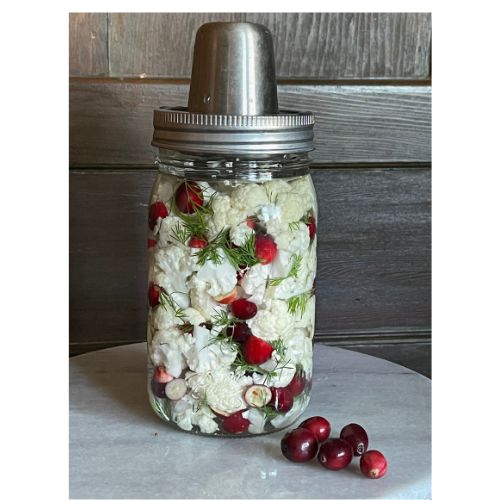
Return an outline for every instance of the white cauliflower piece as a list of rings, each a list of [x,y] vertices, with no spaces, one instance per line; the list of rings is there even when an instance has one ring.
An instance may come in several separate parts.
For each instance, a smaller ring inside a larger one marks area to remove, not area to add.
[[[273,236],[279,250],[286,250],[291,253],[298,253],[302,255],[307,252],[310,244],[309,230],[306,224],[299,222],[296,227],[291,229],[287,224],[285,228],[281,227],[279,232]]]
[[[263,369],[276,373],[276,375],[270,376],[257,373],[252,373],[253,382],[256,384],[261,384],[273,387],[285,387],[289,385],[293,378],[296,372],[296,368],[295,363],[289,360],[288,352],[285,351],[287,359],[281,359],[278,355],[276,351],[273,351],[271,358],[264,363],[260,365]]]
[[[195,326],[199,325],[204,322],[205,322],[205,319],[196,308],[189,307],[183,310],[185,321],[190,324]]]
[[[281,221],[288,223],[295,222],[302,218],[302,217],[306,212],[303,201],[299,195],[292,192],[286,192],[280,193],[277,197],[277,206],[281,208]]]
[[[269,203],[269,200],[265,190],[262,186],[254,183],[249,183],[235,189],[231,195],[231,205],[237,210],[244,213],[248,216],[256,213],[257,209],[261,206]]]
[[[237,277],[236,270],[227,258],[222,249],[218,249],[217,251],[221,260],[221,264],[217,264],[211,260],[207,260],[203,266],[201,266],[197,274],[197,279],[206,282],[208,286],[207,292],[212,296],[224,295],[232,291],[237,282]]]
[[[172,214],[162,220],[161,226],[159,230],[159,234],[158,247],[160,248],[165,247],[171,244],[185,248],[181,243],[174,238],[172,236],[176,227],[179,226],[183,227],[183,221],[178,217]]]
[[[185,356],[189,369],[196,372],[205,372],[227,368],[232,364],[236,357],[237,352],[228,345],[212,341],[217,334],[201,326],[194,326],[193,333],[194,343]]]
[[[258,305],[262,304],[266,290],[266,284],[271,270],[269,265],[257,264],[251,267],[250,267],[241,281],[240,284],[245,293],[250,296],[248,299]]]
[[[292,188],[289,183],[281,179],[277,179],[265,182],[263,186],[269,199],[274,199],[275,196],[281,193],[285,193],[290,192]]]
[[[264,431],[265,423],[266,421],[265,416],[262,412],[255,408],[252,408],[242,413],[243,417],[248,419],[250,423],[248,430],[250,433],[257,434],[262,434]]]
[[[295,320],[289,312],[287,305],[284,301],[271,299],[265,301],[263,306],[252,319],[248,320],[248,325],[252,331],[252,334],[268,342],[279,339],[281,337],[286,337],[294,327]]]
[[[230,228],[230,239],[233,244],[237,246],[241,246],[251,237],[254,232],[254,230],[247,225],[246,221]]]
[[[187,296],[180,297],[188,292],[187,281],[188,277],[199,268],[196,257],[192,256],[189,249],[171,245],[167,248],[159,249],[155,255],[156,283],[163,287],[172,297],[179,306],[184,307],[188,307]]]
[[[205,393],[207,403],[214,412],[224,415],[229,415],[247,407],[246,403],[243,396],[245,390],[252,382],[252,378],[229,370],[220,369],[212,371],[212,381],[207,385]]]
[[[223,194],[218,194],[213,199],[212,206],[214,215],[207,221],[207,230],[209,239],[213,239],[221,231],[237,225],[242,222],[246,221],[247,216],[245,211],[239,210],[232,207],[230,196]]]
[[[192,337],[181,333],[176,327],[164,330],[159,330],[154,335],[151,344],[150,353],[154,366],[163,365],[172,376],[179,377],[187,365],[185,361],[184,354],[190,350],[193,343]]]
[[[282,212],[280,207],[274,204],[267,204],[262,206],[261,206],[259,212],[258,210],[258,215],[259,219],[267,223],[271,221],[280,221]]]
[[[172,405],[172,420],[182,429],[190,432],[193,428],[192,420],[193,412],[193,403],[190,397],[185,397],[180,400],[176,402]]]
[[[188,283],[190,290],[189,294],[191,302],[191,307],[197,310],[203,317],[205,321],[209,322],[220,313],[227,310],[227,306],[216,302],[208,292],[208,284],[205,282],[200,280],[195,276],[193,276]]]
[[[312,210],[316,213],[317,212],[316,205],[316,198],[314,186],[310,175],[301,177],[300,178],[289,183],[293,192],[297,194],[301,197],[303,205],[306,211]]]

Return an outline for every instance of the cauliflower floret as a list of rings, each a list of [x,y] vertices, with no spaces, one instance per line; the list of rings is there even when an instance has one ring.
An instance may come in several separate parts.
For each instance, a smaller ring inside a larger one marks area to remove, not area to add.
[[[183,355],[190,350],[193,343],[192,336],[183,334],[176,328],[169,328],[171,329],[159,330],[154,335],[151,344],[151,358],[155,366],[163,365],[172,376],[179,377],[186,367],[186,363]]]
[[[247,240],[251,237],[254,232],[254,230],[247,225],[246,221],[230,228],[230,238],[231,242],[237,246],[243,246]]]
[[[206,282],[199,280],[195,275],[187,282],[190,289],[189,294],[191,302],[191,307],[197,310],[203,317],[205,321],[209,322],[216,316],[227,309],[227,306],[221,304],[215,301],[208,292],[208,285]]]
[[[153,328],[160,331],[169,330],[174,327],[183,323],[182,319],[178,318],[175,314],[173,310],[168,306],[157,306],[154,311],[152,320]]]
[[[291,191],[291,187],[289,183],[283,180],[279,179],[275,179],[264,183],[264,188],[269,199],[274,199],[275,196],[281,193],[285,193]]]
[[[172,406],[172,420],[182,429],[187,431],[191,431],[193,427],[192,421],[193,413],[193,401],[188,395],[179,400],[175,402]]]
[[[305,310],[303,315],[301,317],[300,313],[296,315],[296,321],[295,326],[298,328],[305,328],[309,330],[311,337],[314,330],[315,316],[315,297],[314,295],[309,298],[306,304]]]
[[[214,216],[207,221],[207,230],[209,239],[213,239],[220,231],[237,225],[240,223],[245,221],[247,216],[245,211],[239,210],[232,207],[230,196],[223,194],[218,194],[213,198],[212,207]]]
[[[243,212],[248,216],[256,213],[257,209],[261,206],[270,203],[265,190],[261,185],[251,183],[242,186],[235,189],[231,195],[231,202],[234,209]]]
[[[266,290],[267,279],[271,270],[269,265],[256,264],[249,269],[241,281],[240,284],[245,293],[250,296],[248,300],[253,302],[258,305],[262,303]]]
[[[182,219],[174,215],[170,215],[163,220],[159,232],[158,247],[165,247],[171,244],[185,248],[184,245],[172,237],[174,231],[177,226],[183,227],[184,225]]]
[[[281,209],[278,205],[272,204],[267,204],[260,207],[259,212],[258,210],[259,219],[267,223],[275,220],[279,221],[281,218]]]
[[[247,407],[243,397],[244,389],[252,383],[251,377],[244,376],[240,373],[236,373],[229,370],[219,370],[212,371],[212,381],[207,385],[205,393],[207,403],[214,412],[224,415],[228,415]]]
[[[295,222],[302,218],[306,211],[302,199],[299,195],[292,192],[286,192],[280,193],[277,197],[277,206],[281,208],[281,221],[288,223]]]
[[[248,419],[250,422],[248,429],[249,432],[255,434],[259,434],[263,433],[266,420],[264,413],[255,408],[252,408],[242,413],[243,417]]]
[[[155,255],[156,283],[163,287],[174,299],[180,307],[187,307],[186,299],[181,298],[182,294],[186,294],[188,290],[186,283],[188,277],[195,271],[199,269],[196,257],[190,254],[190,249],[169,245],[168,247],[158,250]]]
[[[300,222],[297,226],[292,228],[288,227],[283,231],[279,233],[275,236],[275,241],[279,250],[284,249],[292,253],[305,254],[309,247],[310,241],[309,230],[306,224]]]
[[[183,310],[185,321],[190,324],[195,326],[199,325],[205,321],[205,319],[196,308],[189,307]]]
[[[291,182],[290,184],[292,191],[300,196],[302,200],[302,203],[306,211],[313,210],[316,214],[316,199],[314,186],[312,180],[310,176],[304,176],[300,178]]]
[[[295,375],[296,369],[295,363],[290,360],[286,350],[286,359],[280,358],[276,351],[273,350],[272,357],[267,361],[259,366],[271,372],[275,372],[276,374],[271,376],[257,373],[256,372],[252,374],[253,382],[256,384],[262,384],[273,387],[285,387],[289,385]]]
[[[279,339],[281,337],[285,337],[290,333],[294,326],[294,319],[288,311],[287,305],[284,301],[271,299],[265,301],[262,309],[260,309],[254,317],[248,321],[248,325],[254,335],[266,341],[271,341]]]
[[[212,342],[216,334],[201,326],[194,326],[193,333],[194,344],[186,354],[186,359],[190,370],[200,373],[209,371],[222,369],[231,365],[235,359],[237,352],[227,344],[223,343]]]
[[[208,285],[208,293],[212,296],[224,295],[232,291],[237,282],[237,275],[234,267],[227,258],[222,249],[217,250],[221,263],[217,265],[213,260],[208,260],[199,270],[197,274],[197,279],[206,282]]]

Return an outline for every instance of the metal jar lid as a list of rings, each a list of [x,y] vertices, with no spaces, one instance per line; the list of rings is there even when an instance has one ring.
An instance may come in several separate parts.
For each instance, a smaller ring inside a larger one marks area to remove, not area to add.
[[[159,148],[195,153],[236,154],[281,154],[313,151],[313,133],[314,117],[312,113],[278,109],[278,104],[272,36],[267,28],[259,24],[228,22],[224,23],[207,23],[200,27],[196,36],[188,107],[160,108],[154,111],[154,133],[152,145]]]

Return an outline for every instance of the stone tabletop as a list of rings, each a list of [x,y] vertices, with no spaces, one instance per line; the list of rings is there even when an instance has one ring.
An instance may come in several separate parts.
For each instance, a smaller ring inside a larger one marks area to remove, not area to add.
[[[303,464],[292,463],[283,458],[280,451],[280,440],[286,430],[263,436],[243,438],[221,438],[196,436],[167,427],[150,409],[146,391],[146,344],[133,344],[90,353],[70,358],[70,498],[342,498],[431,499],[431,381],[408,369],[381,359],[325,345],[315,345],[312,400],[302,418],[320,414],[332,422],[332,435],[337,435],[345,424],[356,422],[365,427],[371,440],[368,448],[381,450],[388,459],[388,471],[385,477],[374,481],[366,478],[359,472],[359,459],[355,457],[348,468],[335,472],[324,469],[315,461]]]

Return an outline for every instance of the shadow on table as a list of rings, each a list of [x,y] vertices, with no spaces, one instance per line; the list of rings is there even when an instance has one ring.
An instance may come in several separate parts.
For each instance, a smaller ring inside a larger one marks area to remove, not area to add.
[[[70,405],[77,405],[80,412],[99,413],[111,414],[114,409],[122,407],[125,412],[149,423],[156,423],[164,429],[164,425],[151,409],[147,393],[147,384],[146,353],[143,344],[138,344],[103,350],[71,358],[70,383],[69,387]],[[82,407],[79,402],[79,388],[86,389],[89,385],[93,393],[102,393],[104,398],[92,401],[92,407],[86,408]]]

